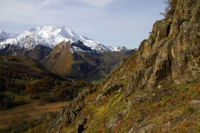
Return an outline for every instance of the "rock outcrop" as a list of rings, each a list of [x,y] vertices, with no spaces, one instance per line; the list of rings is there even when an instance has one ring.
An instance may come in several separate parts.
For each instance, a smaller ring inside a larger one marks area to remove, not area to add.
[[[57,117],[52,123],[47,131],[50,133],[60,133],[61,129],[71,123],[73,123],[78,115],[80,116],[79,114],[81,110],[85,107],[85,103],[84,100],[86,96],[94,92],[95,90],[96,92],[95,87],[92,87],[85,90],[84,90],[75,98],[70,103],[67,107],[62,107],[60,112]],[[85,118],[78,122],[78,125],[81,125],[86,123],[86,119],[88,118]]]
[[[137,51],[128,58],[124,60],[124,62],[121,67],[117,70],[120,73],[116,81],[113,82],[118,83],[125,78],[129,82],[126,84],[131,84],[126,88],[132,90],[135,88],[142,88],[140,89],[148,88],[152,88],[158,85],[161,80],[168,79],[173,80],[178,82],[183,81],[189,80],[199,75],[200,71],[200,56],[200,21],[199,16],[200,12],[199,7],[200,5],[199,0],[188,0],[190,1],[182,0],[178,0],[177,3],[175,12],[168,17],[155,23],[151,32],[148,40],[144,40],[139,47]],[[113,76],[117,77],[117,76],[111,74],[110,77]],[[109,84],[110,80],[106,83]],[[133,91],[127,90],[131,92]]]
[[[175,0],[175,9],[166,16],[166,18],[155,23],[148,39],[143,41],[140,45],[138,50],[121,62],[120,66],[109,75],[101,84],[95,93],[85,97],[85,106],[80,112],[86,116],[90,116],[93,118],[88,118],[86,126],[88,132],[105,132],[103,131],[112,132],[163,132],[188,130],[191,132],[200,131],[197,129],[192,127],[200,121],[200,119],[194,116],[200,114],[190,115],[195,111],[190,104],[193,103],[192,99],[198,100],[199,94],[199,80],[198,80],[200,73],[200,0]],[[74,122],[80,118],[78,115]],[[67,131],[67,126],[63,126]],[[165,111],[166,116],[162,114]],[[87,113],[91,111],[91,115]]]

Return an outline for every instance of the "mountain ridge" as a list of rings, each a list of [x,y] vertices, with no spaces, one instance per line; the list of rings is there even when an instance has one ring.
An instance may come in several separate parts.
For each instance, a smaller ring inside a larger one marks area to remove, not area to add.
[[[69,44],[69,42],[62,42],[62,43],[54,47],[50,54],[45,57],[41,62],[44,66],[53,72],[59,75],[71,77],[76,79],[89,80],[96,80],[100,79],[110,72],[116,64],[117,65],[120,61],[120,60],[124,58],[134,52],[136,50],[130,50],[118,52],[112,52],[108,51],[100,52],[94,51],[82,44],[82,42]],[[86,50],[89,52],[83,52],[80,50],[81,51],[71,52],[72,50],[71,46],[73,45]]]
[[[91,48],[92,50],[101,52],[106,51],[121,51],[126,50],[128,49],[123,46],[118,47],[110,46],[106,46],[98,42],[83,36],[77,34],[72,30],[64,26],[63,27],[53,26],[38,26],[40,27],[33,28],[29,30],[27,30],[13,38],[13,36],[8,37],[6,38],[1,42],[0,43],[0,48],[5,48],[7,44],[13,45],[20,46],[18,47],[29,49],[29,50],[34,48],[34,47],[38,45],[42,45],[50,48],[53,49],[53,47],[57,45],[62,42],[66,42],[75,43],[79,41],[80,41],[86,46]],[[88,52],[83,50],[82,50],[82,52]],[[4,32],[3,32],[3,33],[7,34]],[[79,49],[76,50],[79,51]]]
[[[60,75],[60,76],[64,76],[71,77],[82,80],[97,80],[103,77],[110,72],[114,65],[119,64],[120,60],[131,53],[135,51],[135,49],[131,50],[124,47],[118,47],[106,46],[99,43],[95,41],[79,35],[75,33],[70,29],[65,27],[47,26],[43,26],[35,28],[23,32],[23,33],[18,35],[16,38],[11,38],[4,41],[0,43],[0,53],[4,55],[21,56],[26,56],[35,60],[43,64],[50,71]]]

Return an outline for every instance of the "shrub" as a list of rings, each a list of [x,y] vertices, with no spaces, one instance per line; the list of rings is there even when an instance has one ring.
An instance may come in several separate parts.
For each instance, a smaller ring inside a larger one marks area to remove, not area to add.
[[[174,15],[172,14],[176,11],[175,10],[178,0],[167,0],[165,3],[167,4],[167,8],[166,6],[164,13],[162,13],[160,14],[166,17],[170,17],[168,16]]]

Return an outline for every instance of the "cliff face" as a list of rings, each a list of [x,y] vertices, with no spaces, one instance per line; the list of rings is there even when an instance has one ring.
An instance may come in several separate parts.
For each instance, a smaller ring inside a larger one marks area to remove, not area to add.
[[[200,121],[199,115],[200,91],[199,89],[200,85],[199,79],[200,73],[200,0],[177,0],[175,3],[175,7],[174,11],[168,14],[166,18],[155,23],[148,39],[143,41],[140,45],[138,50],[123,61],[120,66],[107,77],[104,82],[100,84],[96,87],[96,91],[75,102],[72,102],[74,107],[70,110],[61,113],[67,114],[74,111],[73,121],[69,123],[64,122],[67,118],[71,118],[72,115],[65,117],[67,116],[59,115],[59,124],[55,120],[54,126],[50,128],[52,132],[58,131],[69,132],[74,132],[84,126],[84,132],[167,132],[174,132],[183,131],[196,132],[200,131],[198,124]],[[81,109],[73,111],[73,108],[79,107],[81,102]],[[78,128],[76,125],[78,122]],[[80,125],[80,120],[82,121]]]
[[[126,63],[125,67],[129,67],[132,72],[134,76],[132,79],[136,87],[142,88],[144,86],[150,86],[158,84],[162,80],[166,78],[172,79],[177,81],[188,80],[198,75],[200,71],[199,66],[200,60],[199,62],[200,48],[200,37],[199,32],[200,34],[199,13],[199,0],[189,1],[179,0],[177,3],[176,9],[172,17],[166,18],[164,20],[158,21],[154,24],[153,29],[150,35],[148,40],[144,40],[141,44],[136,54],[131,58],[133,58],[130,62]],[[136,66],[131,67],[134,62],[134,58]],[[140,77],[144,78],[136,80]]]
[[[199,6],[199,0],[185,1],[187,0],[178,0],[176,7],[175,12],[168,17],[162,20],[155,23],[148,39],[143,41],[136,52],[124,61],[120,68],[116,72],[117,74],[114,73],[109,76],[108,81],[106,84],[110,85],[110,83],[118,83],[121,81],[125,81],[128,86],[124,88],[126,92],[127,90],[131,93],[135,88],[142,89],[147,88],[151,89],[159,84],[159,82],[165,79],[179,82],[188,80],[192,79],[198,75],[200,71],[199,64],[200,66],[200,22],[199,17],[200,13]],[[114,80],[109,77],[119,77]]]

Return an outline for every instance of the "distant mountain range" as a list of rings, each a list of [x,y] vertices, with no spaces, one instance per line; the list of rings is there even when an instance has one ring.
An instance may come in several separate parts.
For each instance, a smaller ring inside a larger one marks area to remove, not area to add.
[[[4,41],[10,38],[14,38],[18,35],[15,34],[7,33],[1,30],[0,31],[0,42]]]
[[[65,27],[47,26],[36,27],[36,28],[25,31],[21,34],[15,35],[16,34],[11,34],[1,31],[0,38],[1,38],[0,43],[0,54],[6,55],[21,56],[26,56],[31,58],[43,64],[46,68],[55,73],[62,76],[66,76],[78,79],[93,80],[97,80],[103,77],[110,72],[115,65],[119,63],[121,59],[132,53],[135,50],[130,50],[123,46],[120,47],[106,46],[96,41],[83,36],[81,36],[75,33],[70,29]]]
[[[19,46],[19,47],[29,49],[29,50],[34,48],[35,46],[40,45],[47,47],[52,48],[59,44],[59,43],[64,42],[76,43],[79,41],[81,41],[83,46],[89,48],[87,49],[86,49],[73,45],[70,47],[71,52],[77,51],[86,52],[91,51],[91,50],[100,52],[105,51],[119,51],[128,50],[124,46],[120,47],[107,46],[103,45],[96,41],[83,36],[77,34],[70,29],[63,26],[64,27],[48,26],[41,26],[29,30],[17,35],[10,34],[2,31],[0,33],[1,42],[0,43],[0,48],[6,48],[10,43],[10,45]]]

